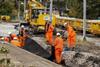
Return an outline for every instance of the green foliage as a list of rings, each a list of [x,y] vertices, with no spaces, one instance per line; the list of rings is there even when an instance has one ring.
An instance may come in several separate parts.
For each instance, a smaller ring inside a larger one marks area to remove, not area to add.
[[[1,47],[0,49],[0,53],[6,54],[10,52],[9,51],[8,48],[4,47]]]
[[[12,4],[6,1],[7,2],[2,2],[0,5],[0,15],[11,15],[13,7],[12,8]]]
[[[83,9],[82,0],[81,1],[79,0],[66,0],[66,4],[69,10],[69,11],[68,15],[72,17],[81,18],[82,18],[82,13]]]
[[[0,15],[6,15],[15,16],[17,15],[13,13],[16,12],[14,13],[18,12],[18,8],[16,8],[16,4],[15,0],[5,0],[2,2],[0,2]],[[23,5],[21,5],[21,11],[23,11]],[[23,2],[25,0],[20,0],[20,2]],[[17,1],[18,1],[19,0],[17,0]],[[18,3],[17,4],[18,6]]]
[[[94,19],[98,19],[96,18],[100,17],[100,0],[87,0],[87,18]]]
[[[54,2],[54,7],[58,8],[59,11],[63,10],[64,12],[68,14],[68,16],[73,17],[79,18],[83,18],[83,0],[57,0],[55,1]],[[86,0],[87,2],[87,18],[90,19],[98,19],[96,18],[100,17],[100,0]],[[14,14],[16,12],[18,12],[18,8],[15,7],[15,3],[16,5],[15,1],[17,0],[4,0],[4,2],[0,2],[0,15],[8,15],[12,16],[17,14],[18,13]],[[21,5],[21,14],[23,14],[23,5]],[[68,6],[69,12],[64,10],[66,10],[66,6],[67,8]],[[22,2],[25,0],[20,0]],[[36,0],[38,1],[40,0]]]
[[[60,8],[64,8],[62,7],[66,8],[66,5],[68,7],[69,11],[70,12],[67,12],[70,17],[83,18],[83,0],[65,0],[62,2],[61,2],[58,0],[57,1],[56,3],[55,1],[55,5],[57,5],[58,10]],[[87,18],[90,19],[98,19],[96,18],[100,17],[100,0],[86,0],[87,2]],[[64,5],[65,5],[65,6],[64,7]]]

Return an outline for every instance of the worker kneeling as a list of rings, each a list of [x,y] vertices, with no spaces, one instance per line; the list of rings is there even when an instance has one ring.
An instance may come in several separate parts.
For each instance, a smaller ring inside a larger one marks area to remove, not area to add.
[[[13,38],[15,39],[11,40],[11,44],[16,46],[21,47],[21,42],[17,39],[19,38],[15,37]]]
[[[54,42],[55,54],[56,63],[58,63],[58,65],[61,61],[62,54],[63,48],[63,40],[60,33],[57,33],[56,36],[56,38]]]

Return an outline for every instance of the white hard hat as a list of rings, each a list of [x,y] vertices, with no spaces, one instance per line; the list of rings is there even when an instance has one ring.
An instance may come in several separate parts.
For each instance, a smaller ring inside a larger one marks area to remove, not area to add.
[[[45,16],[44,19],[44,20],[49,21],[50,20],[49,16]]]
[[[65,27],[67,23],[64,23],[64,25]]]
[[[24,28],[24,25],[22,25],[21,28]]]
[[[11,34],[11,32],[8,32],[8,34]]]
[[[58,33],[55,35],[59,36],[62,34]]]
[[[14,37],[14,40],[18,39],[16,38],[18,37]]]

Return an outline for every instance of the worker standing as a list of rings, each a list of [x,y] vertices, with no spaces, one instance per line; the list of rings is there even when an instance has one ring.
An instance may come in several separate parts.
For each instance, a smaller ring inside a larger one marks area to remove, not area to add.
[[[47,21],[45,25],[45,33],[47,44],[49,44],[47,50],[51,55],[49,58],[49,60],[53,61],[53,59],[55,59],[54,51],[55,51],[53,44],[53,34],[54,28],[51,22]]]
[[[49,40],[48,34],[49,22],[46,22],[45,27],[45,32],[46,42],[50,41]]]
[[[54,50],[55,54],[55,58],[57,64],[58,62],[58,65],[61,61],[62,54],[63,48],[63,40],[60,33],[57,33],[56,35],[56,39],[54,40],[54,44],[55,52]]]
[[[67,33],[68,37],[67,35],[68,39],[67,37],[68,44],[68,48],[71,50],[73,50],[75,48],[76,38],[76,34],[74,30],[70,24],[69,23],[65,23],[64,25],[66,29]]]
[[[46,30],[45,28],[46,32],[46,40],[50,46],[51,45],[52,45],[53,38],[53,34],[54,28],[51,22],[48,22],[46,25]]]
[[[55,50],[53,44],[53,32],[54,28],[50,22],[48,21],[47,20],[45,27],[46,39],[48,45],[49,43],[47,50],[51,55],[49,59],[49,60],[53,61],[53,60],[55,57],[54,52]]]

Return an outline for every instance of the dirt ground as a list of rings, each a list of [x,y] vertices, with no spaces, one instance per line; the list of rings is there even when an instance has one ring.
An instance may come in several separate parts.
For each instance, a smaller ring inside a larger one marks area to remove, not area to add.
[[[76,47],[74,51],[64,51],[63,55],[63,59],[65,64],[65,67],[100,67],[100,46],[98,46],[93,43],[80,41],[77,41],[77,43]]]

